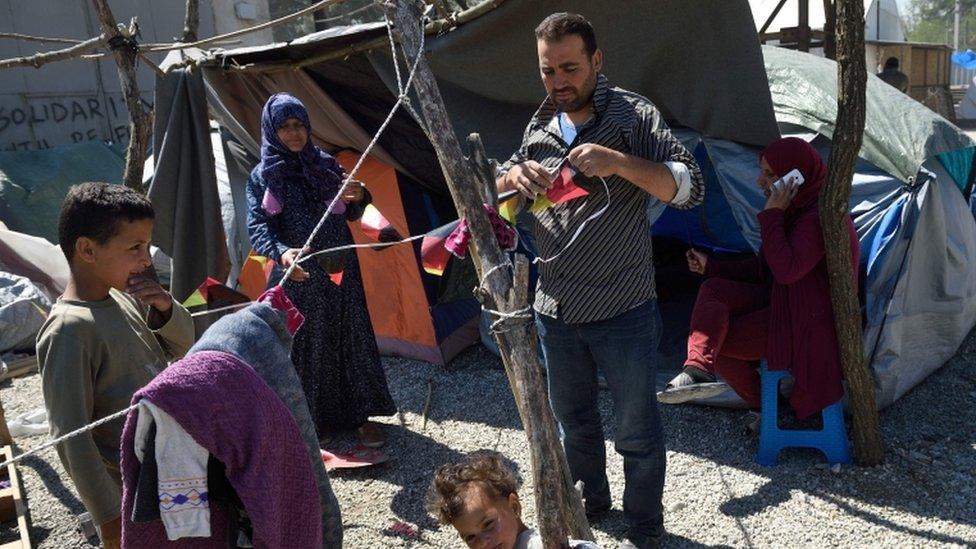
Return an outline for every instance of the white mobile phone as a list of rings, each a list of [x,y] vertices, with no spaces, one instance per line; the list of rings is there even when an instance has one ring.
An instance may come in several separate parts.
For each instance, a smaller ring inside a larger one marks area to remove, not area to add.
[[[778,189],[782,189],[787,183],[791,183],[797,186],[802,185],[805,181],[803,176],[798,169],[795,168],[781,178],[777,180],[773,184],[773,186]]]

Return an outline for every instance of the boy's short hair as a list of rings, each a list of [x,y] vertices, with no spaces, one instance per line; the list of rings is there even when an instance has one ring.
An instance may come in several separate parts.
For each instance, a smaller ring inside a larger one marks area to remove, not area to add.
[[[589,21],[581,15],[573,13],[561,12],[551,14],[540,23],[535,30],[536,39],[548,42],[556,42],[570,35],[577,35],[582,39],[587,55],[592,56],[598,48],[593,27]]]
[[[147,219],[154,219],[154,211],[150,201],[143,195],[122,185],[94,182],[73,185],[69,190],[61,207],[58,224],[58,236],[59,244],[68,261],[72,261],[76,241],[82,237],[87,237],[100,244],[104,244],[117,234],[120,220],[130,222]]]
[[[471,454],[459,463],[442,465],[436,472],[428,492],[427,501],[427,510],[443,524],[450,524],[462,513],[463,500],[467,487],[473,483],[478,483],[493,498],[506,498],[518,490],[518,481],[512,470],[504,464],[500,453],[487,451],[479,451]]]
[[[884,69],[899,69],[899,59],[896,57],[890,57],[885,61]]]

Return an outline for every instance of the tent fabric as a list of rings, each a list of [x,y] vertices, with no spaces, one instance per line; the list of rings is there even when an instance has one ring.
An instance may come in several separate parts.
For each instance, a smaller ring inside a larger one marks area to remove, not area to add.
[[[260,118],[263,105],[272,94],[282,91],[286,91],[301,100],[307,108],[313,130],[311,137],[314,143],[326,150],[345,148],[364,150],[372,138],[322,88],[317,85],[305,71],[277,71],[269,73],[244,74],[239,72],[226,72],[211,68],[205,68],[207,82],[221,98],[230,115],[252,136],[260,136]],[[407,171],[380,147],[373,149],[372,154],[401,171]]]
[[[565,2],[508,0],[485,14],[426,41],[428,57],[459,135],[481,130],[489,155],[505,159],[517,146],[526,123],[545,95],[537,71],[533,29],[545,16],[557,11],[574,11],[584,14],[594,24],[599,43],[606,54],[605,71],[613,84],[646,96],[659,107],[666,119],[708,135],[763,146],[778,136],[748,0],[677,3],[659,0],[601,2],[598,9],[583,0]],[[232,60],[242,65],[255,62],[281,63],[346,47],[358,33],[361,43],[383,32],[382,27],[357,26],[297,45],[283,45],[258,51],[243,49],[216,52],[209,63],[219,65]],[[392,72],[389,49],[380,46],[370,58],[379,66],[384,63]],[[311,73],[333,62],[311,65]]]
[[[428,302],[421,281],[414,249],[407,244],[380,249],[361,249],[357,250],[370,316],[381,354],[416,354],[401,347],[407,342],[416,343],[430,362],[438,362],[440,358],[435,331],[428,309]],[[367,185],[373,198],[373,204],[402,236],[409,233],[394,168],[371,156],[361,166],[359,179]],[[359,222],[351,222],[350,229],[356,244],[363,244],[376,242],[362,232]],[[346,170],[350,170],[360,157],[354,153],[345,150],[335,157]]]
[[[864,335],[866,353],[871,353],[879,406],[885,406],[893,402],[944,364],[956,351],[976,321],[976,272],[971,268],[976,256],[976,222],[954,184],[936,179],[923,184],[922,188],[899,202],[899,208],[892,208],[892,218],[899,223],[888,235],[894,245],[886,252],[887,258],[878,265],[876,274],[867,278],[866,295],[881,296],[884,314],[868,320]]]
[[[489,155],[505,159],[518,147],[525,125],[545,96],[537,64],[534,27],[552,12],[565,11],[581,13],[593,23],[599,45],[604,52],[604,71],[613,85],[644,95],[654,103],[670,123],[691,128],[704,134],[763,146],[778,136],[771,109],[770,96],[747,0],[677,3],[660,0],[616,0],[601,2],[598,9],[586,1],[507,1],[492,11],[441,36],[428,38],[428,58],[459,136],[480,130]],[[370,58],[389,66],[388,50],[377,49]]]
[[[199,72],[185,69],[177,69],[157,78],[154,103],[153,148],[155,171],[148,194],[156,213],[153,234],[153,242],[173,260],[170,290],[176,300],[183,302],[207,276],[224,281],[230,269],[222,222],[203,80]]]
[[[869,73],[867,83],[865,128],[860,156],[906,183],[915,174],[926,160],[940,154],[973,147],[973,141],[958,128],[917,101],[904,101],[904,94]],[[793,123],[813,130],[828,137],[832,137],[837,113],[837,67],[835,61],[803,53],[765,45],[762,49],[777,121],[783,123]]]
[[[57,226],[60,208],[68,189],[75,184],[87,181],[120,183],[125,159],[117,149],[97,142],[86,142],[78,144],[36,151],[0,152],[0,216],[11,230],[42,237],[53,243],[58,241]]]
[[[46,291],[47,298],[54,299],[64,291],[70,280],[70,270],[67,260],[58,245],[49,242],[43,238],[10,230],[4,223],[0,221],[0,269],[13,274],[26,277]]]

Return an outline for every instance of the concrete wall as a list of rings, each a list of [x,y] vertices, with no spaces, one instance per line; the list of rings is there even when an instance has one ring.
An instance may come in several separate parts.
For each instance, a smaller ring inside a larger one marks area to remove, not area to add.
[[[19,68],[0,70],[0,150],[37,150],[89,140],[128,142],[128,118],[121,92],[116,65],[110,56],[100,60],[70,60],[48,64],[39,69]],[[0,0],[0,32],[14,32],[38,36],[84,39],[97,35],[100,27],[89,0]],[[182,0],[109,0],[117,21],[127,24],[133,16],[138,17],[143,42],[171,42],[182,33],[185,5]],[[258,20],[240,20],[235,15],[235,4],[242,0],[201,0],[199,36],[204,37],[253,25],[267,19],[267,0],[245,0],[257,7]],[[0,39],[0,58],[17,57],[64,47],[63,45]],[[139,65],[138,80],[143,100],[148,104],[152,104],[155,73],[149,67]],[[270,32],[241,37],[243,46],[270,42]],[[156,62],[162,61],[163,54],[153,54]]]

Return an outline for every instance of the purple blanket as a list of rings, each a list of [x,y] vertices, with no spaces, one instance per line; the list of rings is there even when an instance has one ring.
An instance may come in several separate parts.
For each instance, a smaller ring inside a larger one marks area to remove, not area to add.
[[[171,365],[133,397],[133,403],[146,398],[171,415],[192,438],[226,466],[226,476],[240,498],[253,524],[255,547],[305,548],[321,546],[321,520],[317,487],[301,436],[293,418],[278,396],[260,379],[252,368],[231,354],[201,350]],[[189,538],[169,542],[162,522],[136,523],[131,521],[133,500],[140,464],[133,451],[137,410],[128,415],[122,436],[121,461],[123,484],[122,518],[122,547],[226,547],[227,516],[221,509],[211,506],[211,538]]]

